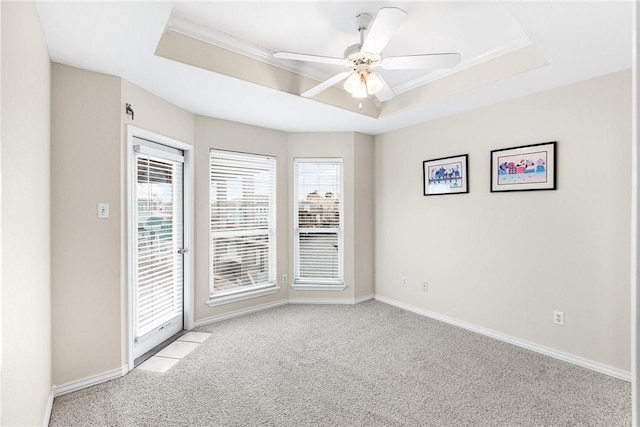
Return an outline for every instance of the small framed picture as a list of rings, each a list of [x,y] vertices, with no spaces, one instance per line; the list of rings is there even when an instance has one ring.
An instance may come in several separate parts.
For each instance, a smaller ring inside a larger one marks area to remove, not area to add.
[[[491,192],[518,191],[545,190],[556,190],[555,165],[556,141],[491,151]]]
[[[423,161],[423,190],[425,196],[438,195],[468,193],[468,154]]]

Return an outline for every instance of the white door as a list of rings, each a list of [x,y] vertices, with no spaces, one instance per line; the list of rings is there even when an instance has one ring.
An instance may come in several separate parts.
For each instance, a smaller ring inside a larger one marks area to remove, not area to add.
[[[183,329],[184,262],[183,233],[183,179],[184,159],[182,151],[159,145],[134,137],[133,154],[134,175],[131,183],[136,207],[133,211],[132,243],[133,293],[133,330],[134,334],[133,357],[137,358],[168,339]]]

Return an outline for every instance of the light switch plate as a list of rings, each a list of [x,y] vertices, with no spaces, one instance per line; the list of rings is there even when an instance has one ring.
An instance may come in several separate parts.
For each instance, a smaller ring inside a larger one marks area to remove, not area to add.
[[[105,219],[109,218],[109,203],[98,203],[98,213],[97,215],[99,219]]]

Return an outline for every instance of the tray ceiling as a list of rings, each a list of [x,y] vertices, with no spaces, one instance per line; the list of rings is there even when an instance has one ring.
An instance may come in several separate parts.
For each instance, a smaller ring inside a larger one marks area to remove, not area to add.
[[[386,2],[186,2],[67,2],[45,1],[36,3],[52,61],[120,76],[193,113],[289,131],[358,131],[372,135],[631,67],[632,33],[632,2],[500,2],[496,1]],[[409,15],[383,52],[384,56],[409,55],[425,53],[460,52],[463,61],[455,69],[432,72],[384,70],[382,74],[398,96],[384,103],[351,98],[339,85],[313,98],[301,98],[298,93],[345,69],[341,66],[301,63],[297,61],[272,59],[274,51],[288,51],[341,58],[345,48],[359,40],[353,19],[359,12],[375,13],[384,6],[401,7]]]

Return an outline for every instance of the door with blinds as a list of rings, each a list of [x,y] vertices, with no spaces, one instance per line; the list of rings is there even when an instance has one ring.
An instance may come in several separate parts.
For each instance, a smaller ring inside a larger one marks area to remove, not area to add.
[[[131,183],[136,207],[133,211],[132,228],[134,241],[132,245],[133,291],[133,326],[134,336],[133,357],[137,358],[173,336],[183,329],[184,262],[183,231],[183,175],[184,157],[180,150],[154,144],[134,137],[133,155],[134,175]]]

